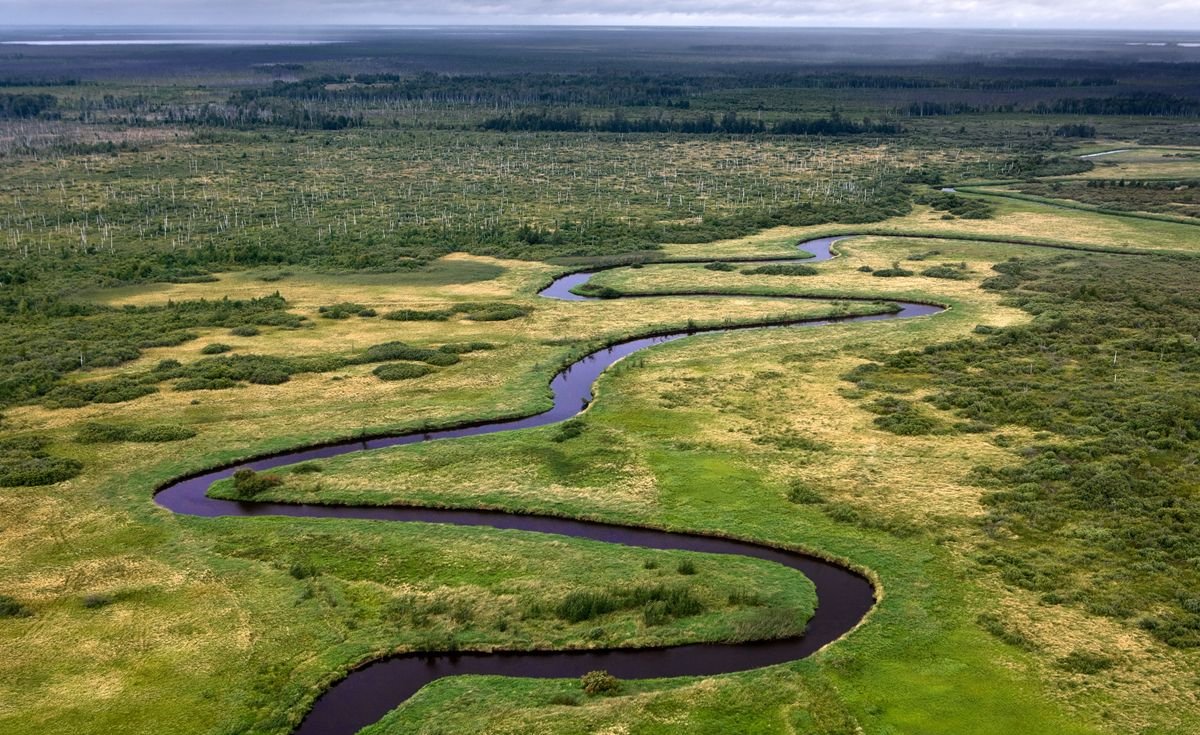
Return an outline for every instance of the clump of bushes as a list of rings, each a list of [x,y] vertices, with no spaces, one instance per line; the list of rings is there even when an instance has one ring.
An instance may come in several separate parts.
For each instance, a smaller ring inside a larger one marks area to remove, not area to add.
[[[676,569],[677,572],[682,575],[692,575],[696,574],[696,568],[694,562],[690,560],[684,560],[679,562]]]
[[[318,313],[324,318],[340,320],[345,319],[353,315],[365,318],[375,317],[378,313],[373,309],[357,303],[349,302],[342,302],[337,304],[326,306],[319,306]]]
[[[867,410],[879,415],[873,420],[876,426],[887,431],[900,435],[909,436],[930,434],[941,428],[942,423],[920,411],[913,403],[890,395],[876,400],[866,406]]]
[[[571,419],[560,424],[558,430],[551,438],[552,441],[559,443],[578,437],[584,432],[585,424],[581,419]]]
[[[603,299],[615,299],[622,297],[622,292],[611,287],[596,284],[588,282],[575,287],[570,290],[577,295]]]
[[[407,363],[388,363],[377,366],[372,372],[375,376],[386,381],[398,381],[418,378],[436,372],[433,368],[426,365]]]
[[[474,341],[463,343],[452,343],[443,345],[437,348],[440,351],[455,354],[467,354],[472,352],[490,350],[495,349],[492,343],[480,341]]]
[[[456,352],[437,349],[415,347],[399,341],[394,341],[368,347],[359,357],[351,359],[351,363],[367,363],[400,360],[419,361],[440,366],[446,366],[454,364],[460,361]]]
[[[1038,647],[1030,638],[1004,621],[999,616],[992,613],[984,613],[978,616],[977,621],[984,630],[1004,642],[1025,650],[1034,650]]]
[[[7,438],[0,441],[0,486],[9,487],[47,485],[61,482],[76,476],[82,471],[82,463],[73,459],[50,455],[46,450],[51,441],[47,437],[33,435]]]
[[[1116,663],[1113,658],[1084,651],[1077,650],[1059,659],[1056,664],[1066,671],[1088,675],[1092,675],[1113,667]]]
[[[116,424],[103,422],[87,422],[81,426],[76,435],[76,441],[84,444],[123,442],[167,442],[185,440],[195,436],[197,431],[180,425],[161,424],[140,426]]]
[[[903,268],[898,262],[894,262],[891,268],[873,270],[872,275],[876,277],[906,277],[914,275],[913,271]]]
[[[794,504],[819,504],[824,502],[824,497],[810,486],[799,480],[794,480],[789,486],[787,494],[787,499]]]
[[[241,325],[234,328],[229,333],[234,336],[249,337],[260,335],[260,329],[253,325]]]
[[[937,250],[932,250],[920,253],[912,253],[905,257],[907,261],[923,261],[941,254],[941,251]]]
[[[795,276],[812,276],[818,274],[818,270],[811,266],[803,264],[770,264],[746,269],[740,271],[745,275],[772,275]]]
[[[50,391],[43,400],[43,404],[52,408],[76,408],[92,403],[115,403],[127,401],[158,392],[158,388],[152,384],[124,376],[99,380],[61,384]]]
[[[704,268],[712,271],[727,272],[736,270],[736,266],[727,262],[722,262],[719,261],[706,264]]]
[[[969,277],[967,267],[965,263],[951,264],[945,263],[922,270],[921,275],[927,277],[956,280],[967,280]]]
[[[382,318],[398,321],[445,321],[460,313],[465,319],[475,321],[503,321],[525,316],[532,312],[530,308],[502,302],[464,302],[445,309],[427,310],[406,309],[396,310],[384,314]]]
[[[584,674],[581,678],[581,686],[584,692],[589,695],[609,695],[618,693],[621,688],[621,681],[616,677],[603,670],[596,670]]]
[[[929,206],[936,211],[942,211],[949,215],[972,220],[988,219],[992,217],[995,211],[992,205],[980,199],[963,197],[955,193],[945,192],[938,192],[916,197],[915,202]]]
[[[670,618],[686,617],[700,613],[704,609],[702,603],[686,587],[669,587],[662,585],[636,587],[624,590],[580,591],[570,593],[555,607],[555,616],[575,624],[617,611],[643,608],[644,618],[647,613],[660,624]]]
[[[32,615],[32,611],[18,600],[8,595],[0,594],[0,619],[5,618],[9,618],[28,617]]]
[[[201,350],[201,354],[212,355],[226,353],[233,349],[230,345],[222,343],[211,343],[204,346]]]
[[[236,470],[232,477],[232,483],[234,494],[238,499],[251,499],[271,488],[279,486],[282,482],[281,478],[275,475],[265,474],[249,469]]]

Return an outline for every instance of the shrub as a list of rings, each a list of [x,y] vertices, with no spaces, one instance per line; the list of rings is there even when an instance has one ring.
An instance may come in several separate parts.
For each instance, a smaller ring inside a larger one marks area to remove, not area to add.
[[[220,354],[227,352],[233,349],[230,345],[222,343],[211,343],[204,346],[201,350],[202,353],[207,355]]]
[[[788,488],[787,499],[791,502],[797,504],[821,504],[824,500],[823,496],[801,481],[795,479]]]
[[[453,365],[459,363],[460,359],[456,354],[439,350],[432,350],[421,360],[430,365],[442,367]]]
[[[401,309],[385,313],[382,318],[389,320],[402,321],[446,321],[452,316],[454,312],[447,310],[427,310]]]
[[[568,594],[555,609],[556,616],[564,620],[574,623],[585,621],[617,610],[622,608],[622,602],[615,596],[609,592],[576,591]]]
[[[759,275],[808,276],[816,275],[819,271],[815,268],[811,266],[802,264],[771,264],[742,270],[742,273],[748,275]]]
[[[464,314],[466,319],[474,321],[504,321],[525,316],[531,313],[531,308],[499,302],[476,302],[462,304],[456,307],[455,311]]]
[[[294,466],[290,471],[294,474],[309,474],[322,472],[323,470],[322,466],[318,464],[310,462],[305,463]]]
[[[361,317],[372,317],[376,316],[376,311],[361,304],[350,302],[343,302],[337,304],[326,306],[320,306],[317,311],[322,317],[332,319],[345,319],[352,315],[357,315]]]
[[[697,570],[694,563],[690,560],[684,560],[679,562],[676,569],[677,572],[682,575],[695,575]]]
[[[46,485],[58,483],[76,476],[82,471],[83,465],[77,460],[49,455],[46,449],[50,442],[46,437],[31,435],[19,437],[11,437],[0,441],[0,486],[9,487]]]
[[[1035,650],[1037,647],[1035,643],[1023,633],[1013,628],[998,616],[991,613],[983,613],[978,616],[977,621],[982,628],[1005,643],[1027,650]]]
[[[1113,667],[1116,662],[1113,658],[1083,651],[1075,651],[1057,660],[1057,665],[1067,671],[1089,675],[1095,674]]]
[[[196,436],[196,431],[190,428],[178,425],[162,424],[139,426],[124,425],[101,422],[87,422],[81,426],[76,435],[76,441],[83,444],[123,442],[167,442],[184,440]]]
[[[552,441],[559,443],[575,438],[582,434],[585,427],[584,421],[578,419],[571,419],[560,424],[558,430],[551,438]]]
[[[581,686],[584,692],[589,695],[609,695],[618,693],[621,688],[620,680],[606,671],[599,670],[586,673],[581,678]]]
[[[82,600],[83,607],[90,609],[98,609],[112,604],[114,600],[111,596],[100,593],[93,593],[84,596]]]
[[[942,264],[925,269],[921,271],[921,275],[926,277],[956,280],[967,280],[969,277],[965,263],[961,264]]]
[[[876,400],[866,406],[867,410],[879,414],[874,422],[877,427],[898,435],[910,436],[930,434],[941,428],[941,422],[924,414],[912,403],[893,397],[885,397]]]
[[[465,354],[477,351],[488,350],[494,349],[494,344],[487,342],[476,341],[464,343],[452,343],[443,345],[436,349],[440,351],[455,354]]]
[[[395,341],[369,347],[363,354],[348,361],[354,364],[400,360],[422,361],[428,364],[439,366],[447,366],[456,364],[461,360],[458,356],[462,350],[457,349],[447,350],[411,346],[403,342]],[[486,343],[470,343],[474,344],[488,344]]]
[[[252,384],[269,385],[276,385],[288,382],[290,379],[289,373],[282,369],[276,368],[264,367],[253,372],[245,379]]]
[[[260,330],[258,327],[251,325],[242,325],[231,329],[230,334],[235,336],[248,337],[256,336],[260,334]]]
[[[28,617],[32,615],[32,611],[27,607],[11,596],[0,594],[0,618],[5,618]]]
[[[46,396],[44,403],[50,407],[80,407],[89,403],[115,403],[129,401],[145,395],[155,393],[159,390],[153,385],[140,382],[128,377],[115,377],[107,379],[92,381],[62,384],[50,391]]]
[[[376,367],[373,371],[374,375],[382,380],[389,381],[405,380],[418,378],[436,372],[433,368],[423,365],[407,363],[387,363]]]
[[[174,389],[178,391],[209,390],[220,390],[232,388],[238,385],[238,382],[229,378],[202,378],[198,377],[184,379],[175,384]]]
[[[906,277],[914,275],[914,272],[901,267],[898,262],[892,264],[892,268],[873,270],[872,275],[876,277]]]
[[[173,359],[164,359],[159,361],[159,362],[154,369],[155,372],[165,372],[174,370],[182,367],[182,363],[180,361]]]
[[[278,486],[283,482],[279,476],[259,473],[250,469],[240,469],[233,474],[232,479],[233,488],[235,496],[242,499],[252,498],[271,488]]]
[[[713,262],[705,265],[704,268],[712,271],[725,272],[736,270],[736,266],[727,262]]]

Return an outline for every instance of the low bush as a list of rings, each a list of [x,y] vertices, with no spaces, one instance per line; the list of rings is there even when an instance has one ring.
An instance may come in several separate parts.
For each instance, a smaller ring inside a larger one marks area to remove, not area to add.
[[[811,276],[816,275],[820,272],[815,268],[811,266],[802,264],[770,264],[741,270],[742,273],[748,275],[771,275],[794,276]]]
[[[367,318],[376,316],[376,311],[361,304],[350,302],[343,302],[333,305],[318,307],[318,312],[322,317],[330,319],[345,319],[353,315]]]
[[[707,263],[704,268],[712,271],[727,272],[736,270],[736,266],[727,262],[718,262]]]
[[[50,455],[46,450],[50,443],[48,438],[35,435],[28,435],[0,440],[0,486],[10,487],[46,485],[61,482],[76,476],[83,470],[83,464],[77,460]]]
[[[0,618],[9,618],[28,617],[32,615],[32,611],[23,604],[11,596],[0,594]]]
[[[609,695],[619,693],[621,686],[621,681],[616,677],[603,670],[587,672],[581,678],[581,686],[584,692],[589,695]]]
[[[584,432],[585,424],[581,419],[570,419],[559,425],[558,430],[551,438],[552,441],[559,443],[578,437]]]
[[[926,277],[956,280],[967,280],[969,277],[969,272],[965,263],[958,264],[942,264],[922,270],[920,274]]]
[[[230,334],[234,336],[247,337],[256,336],[260,334],[260,330],[258,327],[251,325],[242,325],[231,329]]]
[[[82,382],[64,383],[51,390],[42,401],[45,406],[55,408],[59,407],[68,408],[81,407],[90,403],[117,403],[127,401],[158,392],[158,388],[152,384],[144,383],[129,377],[121,376],[106,379]]]
[[[1092,675],[1113,667],[1116,662],[1113,658],[1084,651],[1077,650],[1057,660],[1057,665],[1064,670],[1074,673]]]
[[[819,504],[824,502],[824,497],[805,483],[795,479],[789,486],[787,494],[787,499],[791,502],[797,504]]]
[[[196,431],[190,428],[178,425],[160,424],[142,426],[117,424],[102,422],[87,422],[80,427],[76,435],[76,441],[83,444],[125,442],[167,442],[184,440],[196,436]]]
[[[891,268],[873,270],[872,275],[876,277],[882,277],[886,278],[895,277],[906,277],[914,275],[914,272],[901,267],[899,263],[897,262],[892,264]]]
[[[236,470],[232,477],[232,483],[235,496],[242,499],[248,499],[253,498],[265,491],[282,484],[282,478],[274,475],[259,473],[250,469]]]
[[[703,605],[686,587],[670,587],[662,585],[655,585],[621,589],[594,591],[587,590],[569,593],[555,608],[555,615],[568,622],[577,623],[617,611],[642,608],[644,620],[648,616],[663,623],[669,618],[685,617],[697,614],[703,610]]]
[[[679,562],[676,569],[677,572],[682,575],[694,575],[697,571],[694,563],[690,560],[684,560]]]
[[[490,350],[494,349],[493,343],[478,341],[464,343],[452,343],[443,345],[437,348],[440,351],[455,354],[467,354],[472,352]]]
[[[387,363],[378,366],[372,371],[375,376],[382,380],[389,381],[405,380],[418,378],[436,372],[433,368],[425,365],[406,363]]]
[[[222,343],[211,343],[204,346],[201,350],[202,354],[211,355],[220,354],[228,352],[233,349],[230,345]]]

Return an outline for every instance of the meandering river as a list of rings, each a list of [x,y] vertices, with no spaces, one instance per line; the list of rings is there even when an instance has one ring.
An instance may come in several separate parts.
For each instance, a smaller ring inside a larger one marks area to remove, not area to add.
[[[481,511],[369,506],[365,507],[230,501],[207,497],[210,485],[240,469],[264,470],[300,462],[386,447],[523,429],[556,423],[578,415],[591,400],[594,383],[609,366],[629,355],[652,346],[698,334],[765,327],[761,325],[681,331],[624,341],[588,354],[552,378],[553,407],[544,412],[520,419],[480,423],[452,429],[317,446],[253,460],[173,481],[156,492],[156,503],[173,512],[198,516],[280,516],[359,519],[398,522],[427,522],[533,531],[657,549],[673,549],[748,556],[779,563],[804,573],[814,584],[819,604],[802,637],[732,644],[690,644],[659,648],[630,648],[607,650],[474,653],[470,652],[429,652],[401,654],[369,663],[351,672],[318,698],[296,733],[303,735],[349,735],[378,720],[426,684],[444,676],[480,674],[550,678],[575,677],[599,668],[626,679],[708,675],[741,671],[803,658],[854,629],[872,607],[876,598],[871,584],[860,574],[835,563],[801,553],[740,540],[543,516]],[[772,327],[815,328],[839,322],[903,319],[934,314],[943,307],[897,301],[898,311],[874,315],[802,320]],[[565,274],[539,293],[541,297],[571,301],[589,300],[570,291],[593,277],[594,273]],[[824,261],[834,256],[831,246],[844,236],[806,241],[797,247],[813,255],[803,262]]]

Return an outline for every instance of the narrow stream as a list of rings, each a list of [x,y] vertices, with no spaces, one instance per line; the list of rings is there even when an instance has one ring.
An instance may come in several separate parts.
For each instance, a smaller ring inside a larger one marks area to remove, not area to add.
[[[803,658],[852,630],[874,605],[874,589],[860,573],[812,556],[760,544],[703,535],[514,513],[402,507],[342,506],[229,501],[206,497],[207,488],[243,468],[259,470],[384,447],[502,432],[554,424],[579,414],[592,398],[593,386],[604,370],[620,359],[648,347],[698,334],[764,326],[700,329],[629,340],[592,352],[552,378],[553,407],[542,413],[519,419],[483,423],[453,429],[318,446],[246,462],[173,481],[154,495],[157,504],[176,513],[206,517],[231,516],[284,516],[440,523],[549,533],[633,546],[748,556],[779,563],[802,572],[814,583],[819,604],[802,637],[735,644],[691,644],[659,648],[565,651],[470,653],[425,652],[398,655],[366,664],[339,681],[319,697],[296,733],[303,735],[349,735],[377,721],[428,683],[444,676],[483,674],[544,678],[576,677],[599,668],[625,679],[710,675],[741,671]],[[895,313],[805,320],[774,327],[818,327],[840,322],[901,319],[938,313],[943,307],[900,301]],[[592,277],[592,272],[561,276],[538,294],[546,298],[575,301],[591,300],[569,292]],[[834,256],[829,247],[842,236],[805,241],[799,248],[814,255],[802,262],[818,262]]]

